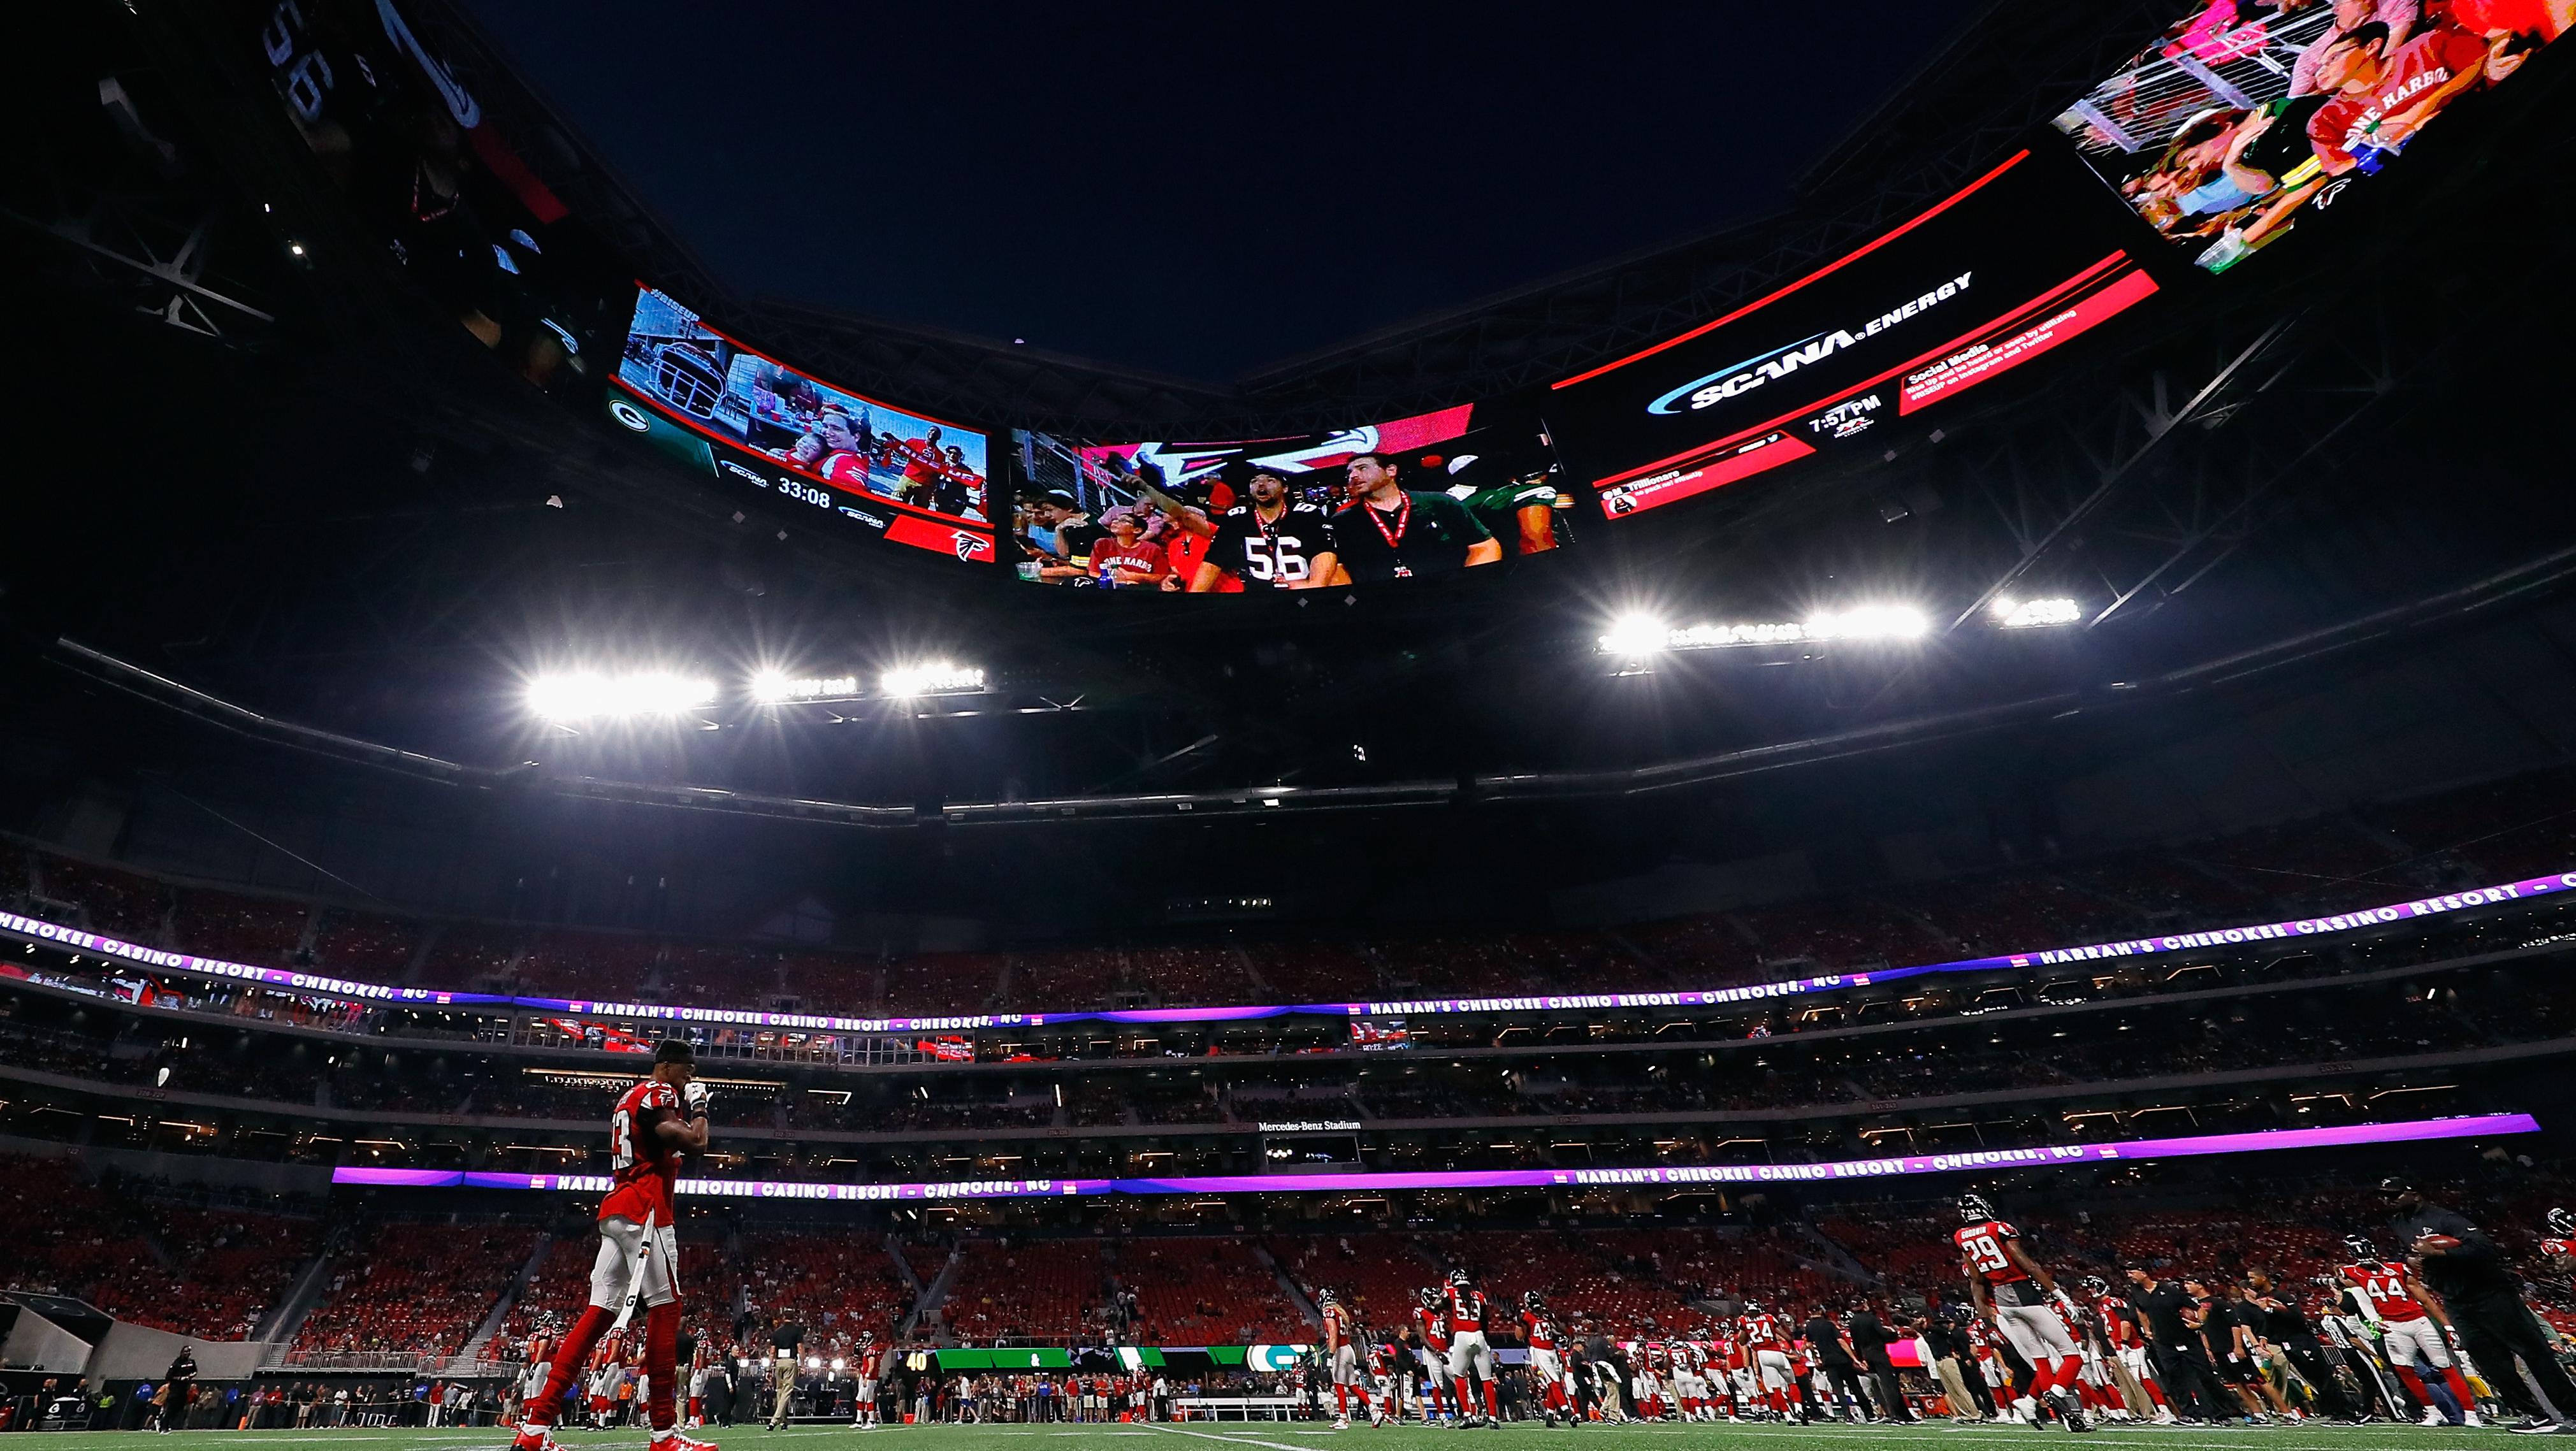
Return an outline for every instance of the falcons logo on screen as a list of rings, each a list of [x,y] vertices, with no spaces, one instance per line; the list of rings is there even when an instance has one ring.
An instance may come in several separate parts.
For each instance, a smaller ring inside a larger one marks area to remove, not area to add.
[[[963,531],[952,531],[952,544],[956,557],[962,561],[971,560],[982,550],[984,542],[980,536]]]

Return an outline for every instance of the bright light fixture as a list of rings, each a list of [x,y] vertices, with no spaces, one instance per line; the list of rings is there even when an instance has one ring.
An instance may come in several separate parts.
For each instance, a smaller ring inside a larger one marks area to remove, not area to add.
[[[1634,658],[1665,650],[1691,650],[1843,640],[1895,640],[1923,638],[1930,631],[1930,619],[1919,610],[1901,606],[1865,606],[1837,613],[1821,613],[1802,622],[1727,624],[1669,628],[1642,616],[1624,617],[1596,642],[1601,653]]]
[[[533,713],[547,720],[571,721],[677,714],[715,704],[718,687],[709,679],[664,670],[613,675],[594,672],[576,672],[538,677],[529,683],[526,700]]]
[[[1614,620],[1609,631],[1598,638],[1598,648],[1602,653],[1632,657],[1646,655],[1667,648],[1668,638],[1672,633],[1662,622],[1641,614],[1622,615]]]
[[[880,678],[880,690],[889,697],[907,698],[925,695],[980,692],[985,688],[986,674],[981,668],[942,662],[931,662],[885,671]]]
[[[1820,615],[1803,622],[1802,628],[1809,639],[1916,639],[1928,633],[1931,622],[1923,612],[1904,606],[1866,606],[1835,614]]]
[[[790,677],[781,672],[765,671],[755,677],[752,683],[752,695],[758,703],[771,704],[801,701],[847,700],[861,696],[859,678],[855,675],[820,677]]]
[[[2017,602],[2007,599],[1997,600],[1993,608],[2001,628],[2014,629],[2063,626],[2077,623],[2081,615],[2081,608],[2076,600],[2069,598],[2045,598]]]

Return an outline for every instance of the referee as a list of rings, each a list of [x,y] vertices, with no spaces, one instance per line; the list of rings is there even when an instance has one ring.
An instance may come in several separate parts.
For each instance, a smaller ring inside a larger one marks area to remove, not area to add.
[[[2380,1188],[2397,1213],[2391,1224],[2399,1242],[2406,1245],[2420,1281],[2436,1293],[2460,1340],[2460,1348],[2476,1361],[2487,1383],[2507,1405],[2527,1418],[2513,1430],[2529,1434],[2576,1435],[2576,1388],[2558,1362],[2541,1327],[2521,1298],[2519,1283],[2493,1239],[2459,1213],[2430,1205],[2409,1181],[2389,1177]],[[2549,1406],[2539,1406],[2513,1365],[2517,1357]]]

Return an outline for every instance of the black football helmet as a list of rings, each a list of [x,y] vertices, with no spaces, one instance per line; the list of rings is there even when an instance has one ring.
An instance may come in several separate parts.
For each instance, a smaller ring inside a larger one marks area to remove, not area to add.
[[[1994,1207],[1983,1195],[1972,1191],[1960,1195],[1957,1201],[1957,1207],[1963,1223],[1974,1223],[1999,1218]]]
[[[1463,1290],[1472,1287],[1472,1279],[1467,1270],[1461,1268],[1451,1270],[1447,1281],[1450,1286]]]
[[[2548,1210],[2545,1222],[2550,1233],[2559,1236],[2576,1236],[2576,1213],[2561,1206]]]
[[[2344,1240],[2345,1247],[2362,1263],[2377,1263],[2379,1258],[2375,1243],[2370,1237],[2358,1233],[2345,1235]]]
[[[1442,1298],[1441,1293],[1436,1287],[1425,1287],[1419,1291],[1419,1302],[1425,1308],[1435,1308],[1439,1306]]]
[[[1534,1289],[1523,1292],[1522,1305],[1525,1310],[1533,1314],[1541,1312],[1545,1309],[1544,1299],[1540,1291]]]
[[[2103,1277],[2098,1275],[2087,1275],[2080,1281],[2081,1286],[2087,1293],[2098,1297],[2107,1295],[2110,1290],[2109,1282]]]
[[[1331,1288],[1326,1288],[1319,1291],[1317,1298],[1318,1306],[1331,1306],[1338,1304],[1338,1296]]]

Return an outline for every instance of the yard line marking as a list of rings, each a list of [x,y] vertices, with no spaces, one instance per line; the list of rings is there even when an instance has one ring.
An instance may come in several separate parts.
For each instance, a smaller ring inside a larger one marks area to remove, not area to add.
[[[1230,1435],[1193,1431],[1177,1427],[1156,1425],[1151,1428],[1156,1431],[1224,1442],[1231,1444],[1261,1446],[1276,1451],[1308,1451],[1289,1443],[1265,1440],[1246,1435]]]

